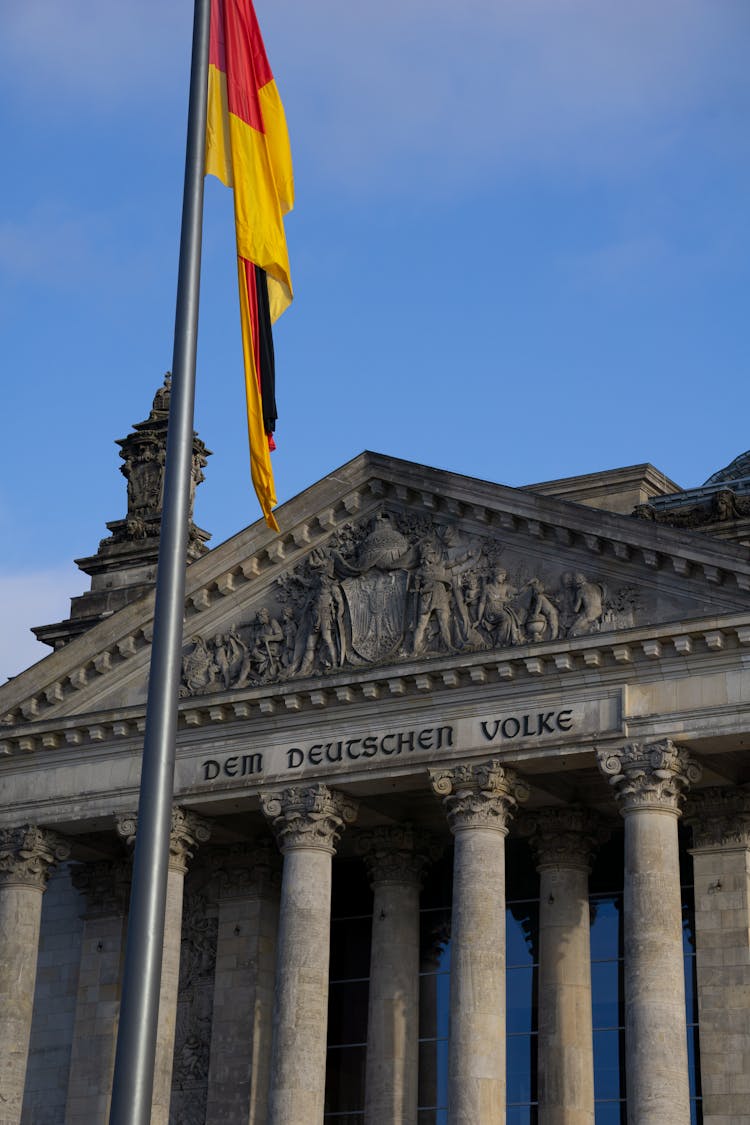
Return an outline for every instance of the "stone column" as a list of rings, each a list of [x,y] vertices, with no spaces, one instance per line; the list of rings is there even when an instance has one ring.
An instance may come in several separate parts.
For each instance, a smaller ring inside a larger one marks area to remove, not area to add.
[[[266,1125],[271,1054],[273,1002],[279,905],[280,862],[271,840],[231,848],[222,860],[219,875],[219,915],[206,1121],[225,1125]]]
[[[592,856],[603,835],[597,816],[588,810],[574,807],[545,808],[528,816],[520,826],[522,835],[528,835],[540,876],[538,999],[538,1096],[540,1125],[594,1125],[594,1099],[589,900],[588,881]]]
[[[710,788],[690,798],[687,820],[692,827],[695,900],[696,958],[704,1125],[721,1125],[750,1121],[750,868],[750,786],[738,789]]]
[[[443,799],[451,831],[455,836],[452,924],[448,1104],[448,1119],[452,1125],[502,1125],[506,1118],[505,959],[505,867],[504,844],[510,819],[518,801],[527,798],[528,790],[513,771],[496,761],[429,772],[434,792]]]
[[[205,820],[190,810],[175,806],[172,811],[164,937],[157,1031],[157,1041],[150,1125],[168,1125],[171,1091],[179,979],[184,881],[188,863],[198,845],[207,841],[210,836],[210,828]],[[119,819],[117,826],[119,834],[129,842],[134,844],[138,818],[132,816]]]
[[[92,1122],[107,1121],[109,1114],[121,991],[121,979],[131,867],[128,861],[104,861],[79,866],[72,871],[73,885],[85,895],[87,905],[84,921],[65,1119],[65,1125],[88,1125]]]
[[[21,1116],[33,1006],[43,891],[52,865],[67,858],[70,852],[69,845],[55,833],[30,825],[17,828],[0,830],[0,1094],[0,1125],[18,1125]]]
[[[365,1125],[416,1125],[418,1104],[419,1028],[419,896],[423,871],[429,860],[439,854],[426,833],[415,831],[411,825],[376,828],[357,837],[357,846],[366,863],[374,895],[369,990],[365,1098]]]
[[[667,739],[649,744],[629,744],[618,750],[599,751],[599,767],[613,786],[624,819],[625,839],[624,907],[624,959],[626,1043],[626,1080],[628,1121],[634,1125],[682,1125],[690,1120],[680,883],[677,822],[688,785],[700,777],[700,769],[687,752]]]
[[[356,819],[357,802],[322,785],[292,787],[273,793],[261,794],[261,808],[271,824],[284,858],[279,923],[272,1061],[268,1125],[321,1125],[324,1109],[329,961],[332,858],[341,830]]]

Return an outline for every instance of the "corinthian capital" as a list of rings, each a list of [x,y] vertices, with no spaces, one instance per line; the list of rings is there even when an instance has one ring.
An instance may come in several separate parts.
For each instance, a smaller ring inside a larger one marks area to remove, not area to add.
[[[126,913],[130,892],[131,866],[128,859],[122,860],[105,860],[82,864],[72,870],[71,875],[73,886],[86,897],[88,917],[102,917]]]
[[[21,827],[0,829],[0,886],[18,884],[29,886],[44,890],[52,866],[67,859],[70,853],[70,845],[55,832],[27,824]]]
[[[690,796],[686,810],[685,821],[692,828],[694,848],[698,849],[709,848],[750,848],[750,785],[741,788],[723,787],[712,787]]]
[[[598,751],[598,768],[613,787],[622,813],[648,808],[674,812],[679,815],[689,786],[699,780],[703,771],[686,749],[679,747],[669,739],[646,744],[630,743],[619,749]]]
[[[506,834],[510,820],[518,804],[528,799],[529,788],[512,769],[505,767],[496,759],[480,764],[461,765],[450,769],[430,769],[429,774],[434,793],[442,798],[450,828],[453,833],[468,828],[490,828]]]
[[[296,849],[317,849],[334,853],[337,842],[345,826],[355,821],[359,802],[322,784],[308,786],[295,786],[279,791],[262,794],[260,798],[262,811],[270,823],[280,849],[284,853]]]
[[[210,823],[191,810],[175,805],[172,809],[169,845],[169,869],[185,874],[189,860],[199,845],[207,842],[211,834]],[[135,842],[138,818],[137,814],[128,814],[117,819],[117,832],[131,847]]]
[[[543,808],[532,813],[525,814],[517,829],[521,835],[527,837],[536,858],[538,869],[551,867],[576,868],[589,871],[592,860],[598,848],[609,836],[608,830],[594,811],[578,806]]]
[[[363,857],[372,883],[421,884],[422,876],[428,864],[439,856],[442,850],[441,845],[426,832],[416,829],[410,824],[389,827],[383,826],[358,834],[356,842],[357,851]]]

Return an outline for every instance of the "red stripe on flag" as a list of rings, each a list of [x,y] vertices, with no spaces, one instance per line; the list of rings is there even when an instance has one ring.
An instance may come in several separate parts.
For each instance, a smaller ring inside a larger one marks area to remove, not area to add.
[[[224,15],[224,5],[223,0],[211,0],[210,19],[209,54],[209,63],[226,74],[226,57]]]
[[[228,111],[261,133],[265,131],[258,95],[259,91],[273,79],[254,9],[250,0],[216,0],[223,8],[223,17],[225,52],[225,69],[227,76]]]

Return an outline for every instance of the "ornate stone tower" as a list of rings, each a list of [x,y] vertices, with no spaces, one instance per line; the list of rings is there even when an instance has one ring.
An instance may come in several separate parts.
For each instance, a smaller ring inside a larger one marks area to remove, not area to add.
[[[92,579],[90,591],[71,599],[70,618],[57,623],[36,627],[33,631],[39,640],[55,648],[59,648],[100,621],[150,591],[155,583],[161,519],[171,374],[167,372],[163,385],[157,390],[148,418],[134,425],[132,432],[117,441],[123,463],[120,468],[127,481],[127,514],[125,518],[106,523],[111,534],[101,541],[95,555],[76,560],[77,566]],[[196,434],[193,443],[188,561],[194,561],[207,551],[206,543],[211,535],[195,525],[192,518],[196,486],[204,479],[203,470],[211,453]]]

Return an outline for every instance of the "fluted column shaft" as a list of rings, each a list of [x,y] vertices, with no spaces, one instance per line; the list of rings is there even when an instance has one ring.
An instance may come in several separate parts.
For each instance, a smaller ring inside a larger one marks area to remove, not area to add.
[[[668,740],[644,745],[630,744],[618,751],[600,752],[599,766],[614,786],[625,828],[624,917],[624,950],[627,1108],[630,1125],[682,1125],[690,1119],[679,860],[677,825],[686,787],[700,776],[700,769],[687,753]]]
[[[274,981],[279,905],[280,864],[277,852],[270,840],[248,847],[235,847],[223,862],[219,875],[219,914],[206,1120],[224,1125],[267,1125],[270,1070]]]
[[[407,825],[373,830],[358,837],[358,848],[367,864],[374,896],[370,968],[365,1095],[365,1125],[416,1125],[418,1104],[419,1020],[419,897],[422,873],[432,850],[429,838]]]
[[[538,1003],[538,1096],[540,1125],[594,1125],[594,1095],[588,878],[592,854],[602,834],[596,818],[584,808],[543,809],[527,818],[521,831],[529,837],[540,877]]]
[[[109,1114],[119,1012],[127,910],[130,885],[130,863],[126,861],[105,861],[82,865],[73,871],[72,878],[75,887],[85,895],[87,906],[82,937],[76,1008],[66,1104],[65,1125],[84,1125],[107,1121]]]
[[[210,828],[206,820],[189,810],[175,806],[172,811],[163,950],[157,1031],[157,1039],[150,1125],[168,1125],[171,1094],[179,980],[184,884],[188,863],[198,845],[207,841],[210,836]],[[135,816],[118,821],[118,832],[130,842],[134,843],[137,824]]]
[[[329,960],[332,858],[337,840],[345,824],[356,819],[356,802],[322,785],[296,787],[261,795],[262,810],[271,824],[284,858],[280,904],[272,1062],[269,1101],[269,1125],[321,1125],[324,1109]]]
[[[704,1125],[720,1125],[748,1120],[748,1076],[750,1072],[750,785],[739,788],[713,788],[701,791],[690,800],[687,819],[692,828],[694,845],[691,850],[694,868],[696,957],[703,1115]]]
[[[21,1115],[32,1017],[43,891],[52,865],[69,855],[70,848],[57,834],[29,825],[19,829],[0,829],[0,1094],[0,1125],[18,1125]]]
[[[502,1125],[506,1118],[505,959],[505,859],[504,844],[510,818],[518,801],[526,798],[527,789],[513,771],[496,762],[430,771],[433,789],[443,799],[454,841],[448,1096],[448,1125]]]

